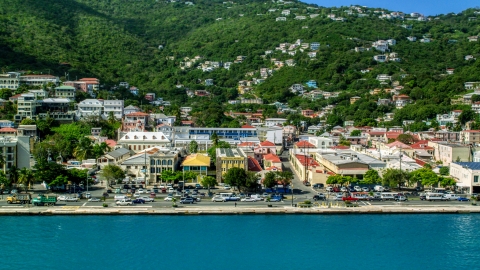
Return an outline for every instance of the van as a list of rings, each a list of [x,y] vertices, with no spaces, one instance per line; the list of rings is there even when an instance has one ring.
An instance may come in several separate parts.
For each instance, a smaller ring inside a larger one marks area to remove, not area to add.
[[[443,201],[447,199],[445,197],[444,199],[444,194],[442,193],[432,193],[428,192],[430,193],[426,193],[426,200],[431,201],[436,201],[441,200]]]
[[[386,200],[394,200],[395,198],[394,194],[390,193],[382,193],[381,195],[381,199]]]
[[[116,201],[129,200],[129,198],[127,196],[123,195],[115,195],[114,198],[115,203]]]
[[[459,196],[456,194],[446,194],[442,196],[444,197],[442,198],[445,198],[447,200],[456,200],[461,196]]]

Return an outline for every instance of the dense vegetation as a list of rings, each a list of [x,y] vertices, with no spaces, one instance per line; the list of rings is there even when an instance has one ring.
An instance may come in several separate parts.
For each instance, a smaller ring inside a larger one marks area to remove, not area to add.
[[[393,107],[377,106],[375,100],[388,94],[371,96],[368,92],[375,88],[388,88],[375,79],[378,74],[388,74],[405,87],[403,93],[411,96],[415,103],[396,113],[392,125],[398,125],[404,120],[417,120],[417,129],[424,129],[420,122],[457,107],[450,105],[450,98],[465,92],[463,82],[480,80],[480,61],[464,60],[465,55],[480,57],[480,42],[468,42],[467,37],[480,34],[480,25],[472,8],[459,14],[441,15],[426,22],[379,19],[373,8],[366,10],[367,17],[345,14],[348,7],[336,8],[322,8],[297,2],[287,5],[270,1],[240,0],[234,3],[217,0],[198,0],[189,5],[183,1],[174,2],[147,0],[132,1],[118,0],[27,0],[23,1],[5,0],[0,7],[0,68],[4,71],[24,70],[61,76],[63,80],[90,76],[99,78],[106,90],[124,80],[146,92],[153,92],[176,105],[192,104],[196,121],[205,126],[236,126],[240,124],[222,113],[237,106],[225,105],[226,101],[237,97],[237,81],[259,77],[259,68],[273,68],[272,57],[280,60],[295,59],[295,67],[283,67],[255,88],[251,95],[263,98],[268,104],[275,101],[288,102],[291,108],[309,108],[317,110],[329,104],[339,104],[333,114],[325,120],[332,125],[341,124],[346,120],[352,120],[358,125],[376,125],[375,118],[392,111]],[[311,101],[296,96],[287,89],[294,83],[304,83],[309,80],[315,80],[321,90],[343,92],[337,99]],[[401,57],[401,62],[377,63],[372,57],[380,52],[374,50],[356,53],[354,47],[369,46],[373,41],[390,38],[397,39],[397,45],[389,47]],[[282,42],[294,43],[298,38],[306,42],[321,42],[315,59],[310,59],[305,51],[292,56],[274,50]],[[242,63],[232,64],[229,70],[221,68],[208,72],[195,68],[202,61],[232,62],[240,55],[246,57]],[[213,94],[208,98],[188,98],[185,89],[206,89]],[[264,106],[252,105],[242,108],[251,110],[264,109],[264,116],[276,116],[276,110]],[[186,57],[191,59],[198,55],[203,58],[191,68],[180,69]],[[430,37],[431,43],[409,42],[407,36]],[[292,11],[285,22],[275,22],[285,8]],[[336,22],[326,17],[330,13],[345,17],[347,22]],[[351,106],[348,99],[359,95],[363,98]],[[456,74],[445,76],[445,68],[454,68]],[[203,82],[209,78],[214,80],[214,86],[205,86]],[[306,20],[294,20],[296,15],[308,16]],[[402,24],[413,25],[411,30],[403,29]],[[273,50],[272,54],[262,57],[266,50]],[[371,67],[369,74],[360,72]],[[315,18],[309,18],[310,14],[320,14]],[[253,77],[244,75],[253,71]]]

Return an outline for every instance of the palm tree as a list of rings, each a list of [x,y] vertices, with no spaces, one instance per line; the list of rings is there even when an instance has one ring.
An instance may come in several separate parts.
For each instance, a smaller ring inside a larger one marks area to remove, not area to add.
[[[26,168],[22,168],[19,172],[18,181],[25,186],[26,191],[28,192],[28,190],[34,182],[34,176],[33,171]]]
[[[78,161],[82,161],[91,156],[92,151],[93,147],[92,146],[92,142],[89,138],[85,137],[84,137],[82,138],[81,138],[74,150],[74,153],[73,153],[75,157]]]

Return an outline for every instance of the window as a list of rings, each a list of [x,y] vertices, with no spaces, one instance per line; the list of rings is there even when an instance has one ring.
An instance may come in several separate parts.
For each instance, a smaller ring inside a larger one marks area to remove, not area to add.
[[[479,177],[480,176],[474,176],[474,183],[478,183]]]

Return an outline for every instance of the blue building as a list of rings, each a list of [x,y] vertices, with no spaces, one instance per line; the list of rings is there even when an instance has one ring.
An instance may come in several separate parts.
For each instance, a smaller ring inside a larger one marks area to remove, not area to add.
[[[317,88],[317,82],[313,80],[309,80],[306,84],[308,87],[313,88]]]

